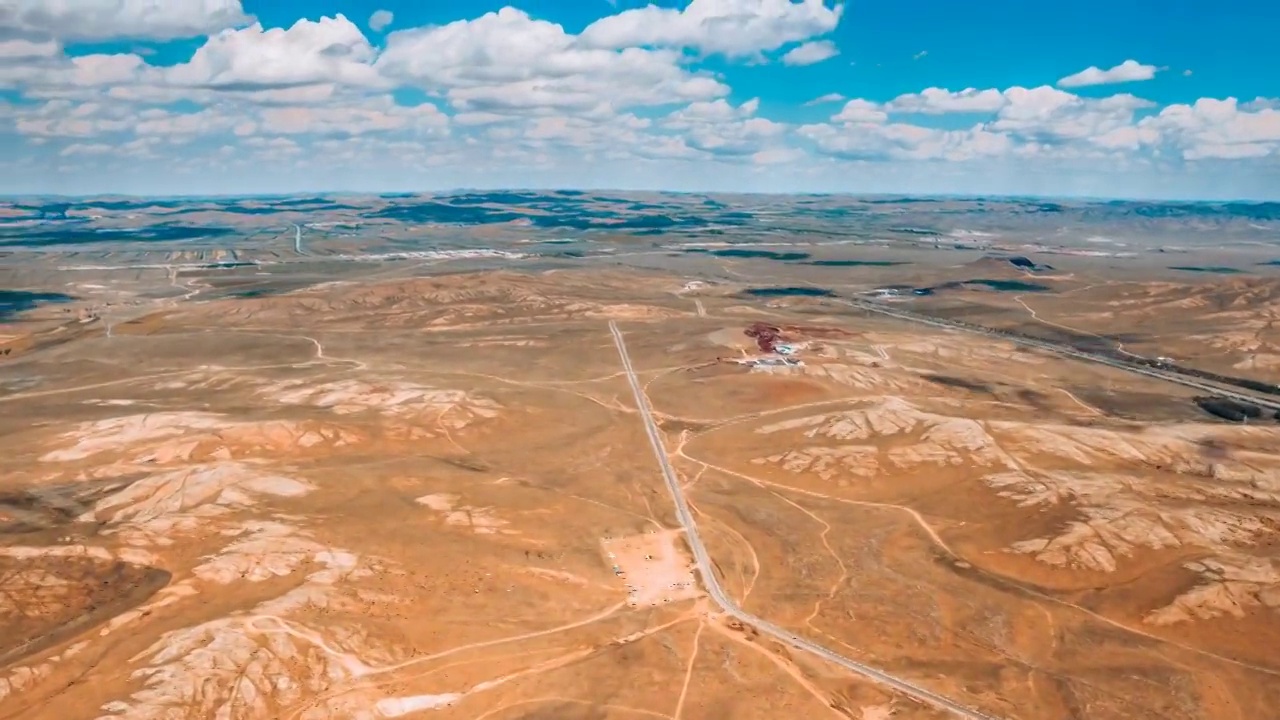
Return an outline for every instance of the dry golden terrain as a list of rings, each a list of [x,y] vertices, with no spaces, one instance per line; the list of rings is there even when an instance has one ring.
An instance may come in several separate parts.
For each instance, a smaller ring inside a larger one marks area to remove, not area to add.
[[[1260,720],[1280,709],[1280,423],[1229,425],[1196,409],[1189,389],[1016,347],[1005,341],[867,315],[821,298],[766,299],[660,272],[591,269],[331,282],[277,295],[231,299],[159,298],[102,320],[12,323],[0,382],[0,719],[203,720],[418,718],[516,720],[836,718],[898,720],[951,717],[944,711],[777,641],[717,608],[698,575],[609,329],[616,321],[721,583],[744,609],[823,646],[996,718]],[[1274,284],[1222,281],[1193,291],[1165,285],[1099,286],[1064,299],[1020,297],[1044,321],[1115,335],[1190,323],[1175,353],[1275,376]],[[757,321],[777,327],[796,347],[797,365],[753,365],[761,352],[745,331]]]
[[[1046,286],[1050,292],[965,292],[962,297],[937,297],[924,304],[932,311],[981,324],[1086,347],[1111,348],[1123,354],[1153,358],[1165,355],[1184,365],[1216,373],[1280,384],[1280,284],[1274,276],[1204,276],[1193,272],[1189,278],[1149,277],[1140,272],[1109,277],[1090,272],[1046,272],[1034,274],[1016,272],[1011,268],[992,268],[993,260],[982,260],[966,265],[969,271]]]

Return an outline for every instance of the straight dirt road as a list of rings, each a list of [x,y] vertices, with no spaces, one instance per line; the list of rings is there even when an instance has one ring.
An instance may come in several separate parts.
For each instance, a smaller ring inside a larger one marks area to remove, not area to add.
[[[724,613],[792,647],[815,655],[884,686],[889,687],[917,700],[970,720],[997,720],[997,718],[967,707],[910,682],[845,657],[779,627],[740,608],[723,589],[714,573],[712,561],[703,543],[652,415],[647,399],[636,375],[622,334],[613,320],[609,326],[654,454],[674,503],[678,520],[683,528],[708,594]]]

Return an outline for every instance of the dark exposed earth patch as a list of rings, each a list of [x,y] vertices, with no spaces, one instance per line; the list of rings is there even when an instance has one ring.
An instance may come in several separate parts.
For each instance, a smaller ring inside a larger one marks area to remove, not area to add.
[[[816,260],[804,263],[808,265],[830,267],[856,267],[860,266],[877,267],[885,267],[909,264],[903,261],[875,261],[853,260],[840,260]]]
[[[6,290],[0,290],[0,320],[5,320],[21,312],[29,310],[46,303],[60,303],[72,301],[73,297],[62,293],[52,292],[37,292]]]
[[[10,664],[51,647],[144,602],[170,581],[170,573],[161,569],[90,557],[51,557],[15,558],[0,556],[0,664]]]
[[[1221,266],[1170,266],[1168,269],[1186,272],[1206,273],[1227,274],[1238,274],[1244,272],[1236,268]]]
[[[984,383],[969,380],[962,378],[952,376],[935,374],[922,375],[926,380],[943,386],[983,393],[988,393],[992,392],[992,387]]]
[[[804,260],[810,257],[809,253],[797,252],[781,252],[762,250],[730,248],[710,251],[710,254],[719,257],[744,258],[757,258],[791,262],[795,261]]]
[[[1280,411],[1270,412],[1254,404],[1228,398],[1216,397],[1196,397],[1193,402],[1203,411],[1217,418],[1231,422],[1242,423],[1269,420],[1280,420]]]
[[[758,297],[786,297],[790,296],[801,297],[833,297],[836,293],[827,289],[811,287],[771,287],[767,288],[750,288],[744,291],[747,295]]]

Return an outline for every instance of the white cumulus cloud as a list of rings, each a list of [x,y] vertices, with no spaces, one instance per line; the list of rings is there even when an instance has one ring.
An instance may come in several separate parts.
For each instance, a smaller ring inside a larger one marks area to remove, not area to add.
[[[805,43],[794,48],[783,55],[781,59],[784,64],[790,66],[804,66],[816,64],[836,56],[840,53],[834,43],[828,40],[820,40]]]
[[[512,7],[474,19],[392,33],[376,65],[382,73],[400,83],[444,93],[455,109],[468,112],[561,111],[609,113],[624,107],[709,99],[727,95],[729,88],[711,75],[689,72],[679,51],[629,47],[618,50],[585,46],[558,24],[534,19]]]
[[[650,5],[603,18],[589,25],[582,33],[582,41],[590,47],[615,48],[645,46],[687,48],[710,54],[721,54],[732,57],[743,57],[777,49],[789,43],[804,41],[835,30],[843,12],[843,4],[828,7],[825,0],[694,0],[681,10]]]
[[[840,159],[860,161],[906,161],[939,160],[958,162],[1005,156],[1013,149],[1014,143],[1007,135],[990,131],[980,126],[965,130],[942,130],[901,123],[877,124],[871,123],[836,125],[824,124],[805,125],[799,128],[800,135],[812,141],[820,152]]]
[[[1152,103],[1128,94],[1122,94],[1100,99],[1089,99],[1047,86],[1033,88],[1012,87],[1002,93],[1007,102],[989,127],[994,130],[1013,134],[1029,142],[1055,144],[1071,141],[1083,141],[1102,136],[1119,128],[1133,124],[1136,110],[1152,107]]]
[[[1062,78],[1057,82],[1058,87],[1071,88],[1139,81],[1144,81],[1153,79],[1158,69],[1152,65],[1141,64],[1134,60],[1129,59],[1111,68],[1105,70],[1095,66],[1089,67],[1081,71]]]
[[[165,79],[173,85],[236,90],[262,90],[328,83],[346,85],[378,85],[380,80],[372,66],[375,51],[358,28],[343,15],[313,21],[302,19],[289,28],[264,29],[257,23],[239,30],[226,30],[210,37],[194,54],[189,62],[175,66],[165,73]]]
[[[1140,128],[1157,131],[1159,137],[1167,139],[1184,149],[1186,159],[1233,159],[1268,156],[1280,150],[1280,110],[1251,103],[1252,110],[1242,109],[1236,98],[1217,99],[1203,98],[1192,104],[1174,104],[1163,109],[1159,114],[1141,121]]]
[[[805,105],[809,106],[840,102],[846,100],[846,97],[839,93],[834,92],[824,94],[806,102]]]
[[[390,11],[384,9],[380,9],[373,12],[368,21],[368,25],[370,29],[376,32],[380,32],[392,24],[394,20],[394,14]]]
[[[434,135],[447,133],[448,117],[431,104],[425,104],[414,107],[397,106],[389,97],[384,96],[375,101],[349,106],[322,105],[318,106],[272,107],[263,109],[258,120],[258,130],[265,133],[283,135],[317,134],[322,135],[352,135],[403,130]]]
[[[90,96],[100,93],[104,87],[137,82],[148,69],[141,57],[133,54],[91,54],[68,58],[59,52],[56,56],[31,57],[12,62],[0,60],[0,87],[20,87],[27,97],[41,100]]]
[[[681,132],[688,145],[697,150],[720,156],[745,157],[764,151],[786,132],[786,125],[755,116],[760,106],[758,98],[752,98],[735,107],[722,99],[710,102],[696,102],[669,114],[661,123],[662,128]]]
[[[834,123],[881,123],[887,120],[887,114],[879,104],[862,99],[853,99],[848,101],[838,113],[831,118]]]
[[[990,89],[981,90],[970,88],[954,92],[942,88],[930,87],[918,93],[900,95],[889,103],[889,108],[895,112],[933,114],[956,113],[992,113],[998,111],[1008,103],[1000,90]]]
[[[115,38],[162,39],[194,37],[245,24],[253,20],[243,10],[240,0],[4,0],[0,5],[0,34],[19,34],[39,37],[78,40],[102,40]]]
[[[54,41],[32,41],[18,38],[0,42],[0,62],[12,63],[51,59],[60,55],[62,51],[58,43]]]
[[[686,128],[699,123],[713,123],[744,119],[754,116],[759,106],[759,98],[753,98],[735,107],[723,99],[695,102],[669,114],[665,121],[666,126],[676,128]]]
[[[781,147],[779,148],[771,148],[754,153],[751,157],[751,161],[757,165],[783,165],[797,162],[805,158],[805,153],[795,148]]]

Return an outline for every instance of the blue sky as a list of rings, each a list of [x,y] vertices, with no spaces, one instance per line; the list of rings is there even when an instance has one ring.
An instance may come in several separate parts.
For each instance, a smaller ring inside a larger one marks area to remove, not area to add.
[[[600,0],[501,2],[207,0],[152,9],[141,0],[12,0],[0,13],[0,140],[5,146],[0,192],[173,194],[417,190],[463,187],[598,187],[688,190],[958,193],[1280,199],[1280,47],[1271,36],[1280,12],[1275,3],[1033,2],[836,2],[832,0],[700,0],[656,3]]]

